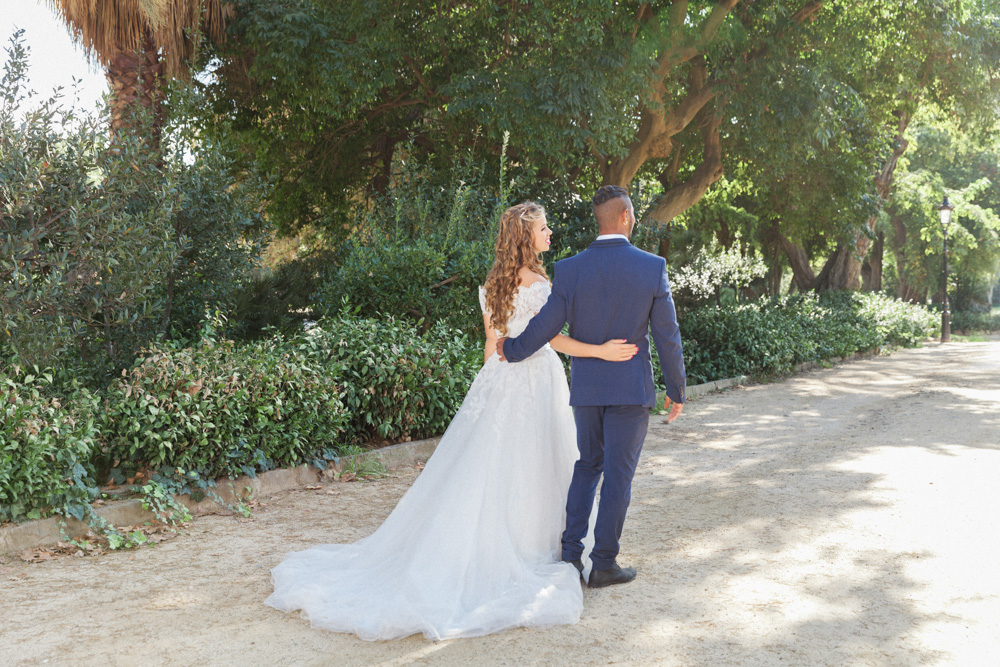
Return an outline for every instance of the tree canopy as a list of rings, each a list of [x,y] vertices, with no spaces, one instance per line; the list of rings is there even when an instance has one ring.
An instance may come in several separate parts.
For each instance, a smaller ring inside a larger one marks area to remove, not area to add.
[[[272,212],[286,228],[320,220],[339,225],[348,220],[355,197],[386,188],[395,156],[416,154],[432,163],[447,164],[463,149],[496,156],[505,132],[510,132],[510,154],[514,163],[531,164],[541,178],[558,177],[585,193],[600,183],[631,184],[637,177],[659,182],[663,191],[648,212],[650,220],[668,222],[696,203],[735,161],[755,162],[760,174],[785,168],[800,173],[804,159],[829,174],[835,168],[859,219],[834,225],[861,230],[873,217],[857,204],[867,195],[885,199],[886,193],[875,177],[880,168],[891,181],[892,157],[915,105],[927,100],[970,117],[995,102],[996,0],[888,2],[813,0],[611,2],[607,0],[484,2],[398,0],[329,2],[298,0],[282,3],[242,0],[230,29],[231,40],[219,48],[212,93],[216,115],[230,119],[250,153],[278,182]],[[859,173],[865,173],[870,192],[859,192]],[[797,243],[811,243],[792,227]]]

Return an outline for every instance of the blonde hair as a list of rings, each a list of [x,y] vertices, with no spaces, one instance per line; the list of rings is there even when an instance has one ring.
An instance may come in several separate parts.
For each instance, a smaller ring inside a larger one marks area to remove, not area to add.
[[[523,267],[547,277],[538,252],[534,247],[535,224],[545,216],[545,209],[535,202],[527,201],[507,209],[501,216],[495,248],[495,261],[484,283],[486,307],[490,313],[492,327],[502,334],[507,334],[507,322],[513,313],[513,300],[519,281],[518,270]]]

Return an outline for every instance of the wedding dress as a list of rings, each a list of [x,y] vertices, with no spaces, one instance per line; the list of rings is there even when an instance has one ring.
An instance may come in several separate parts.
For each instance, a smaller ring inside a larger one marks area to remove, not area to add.
[[[580,577],[572,565],[559,561],[560,536],[564,522],[566,496],[578,452],[564,369],[556,353],[548,345],[521,363],[502,363],[494,353],[479,372],[460,408],[423,471],[383,524],[371,535],[353,544],[324,545],[289,554],[272,572],[274,592],[265,603],[282,611],[300,610],[314,627],[353,633],[366,640],[401,638],[418,632],[433,640],[478,636],[517,626],[541,627],[574,623],[579,619],[583,604]],[[518,336],[550,295],[549,284],[543,281],[518,289],[507,332]],[[486,309],[482,288],[479,302]]]

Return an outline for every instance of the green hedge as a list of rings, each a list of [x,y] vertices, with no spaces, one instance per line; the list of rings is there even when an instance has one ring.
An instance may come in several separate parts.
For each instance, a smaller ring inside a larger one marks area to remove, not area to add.
[[[69,383],[67,394],[62,398],[53,396],[54,379],[51,373],[34,370],[30,374],[12,368],[0,373],[0,521],[42,517],[53,505],[78,518],[83,515],[82,506],[96,498],[98,492],[94,481],[92,461],[99,450],[99,435],[94,417],[100,404],[96,396],[84,388]]]
[[[722,308],[706,307],[683,312],[679,318],[689,385],[729,377],[787,372],[799,363],[839,357],[888,345],[913,346],[933,332],[938,318],[926,309],[875,293],[839,292],[819,295],[800,295]]]
[[[345,416],[335,367],[319,363],[306,339],[286,340],[280,337],[239,347],[231,341],[216,341],[210,335],[188,349],[169,344],[153,348],[134,366],[108,388],[102,429],[112,465],[140,468],[180,468],[210,479],[302,463],[341,443]]]
[[[410,323],[394,319],[357,319],[344,315],[323,320],[305,336],[319,353],[341,367],[339,378],[343,389],[343,400],[349,415],[345,436],[347,444],[366,444],[426,437],[442,433],[457,410],[482,363],[482,343],[439,323],[423,335]]]
[[[170,341],[153,346],[100,395],[47,374],[0,373],[0,520],[36,518],[53,512],[83,517],[82,508],[97,495],[97,487],[115,467],[129,473],[146,468],[178,480],[176,469],[205,481],[225,477],[334,458],[350,445],[368,445],[437,435],[448,426],[481,364],[481,343],[439,324],[423,335],[414,325],[396,320],[357,319],[344,315],[325,320],[306,332],[287,338],[277,333],[269,339],[241,345],[217,338],[209,325],[203,331],[199,342],[189,347]]]
[[[423,334],[411,323],[395,319],[359,319],[344,312],[288,339],[276,333],[269,339],[242,345],[218,339],[209,327],[195,346],[163,343],[148,350],[144,357],[100,395],[45,375],[8,372],[0,377],[0,519],[18,519],[54,511],[75,515],[96,493],[96,480],[104,481],[107,467],[195,471],[203,479],[245,473],[335,456],[346,446],[378,444],[441,434],[452,418],[482,363],[482,342],[439,324]],[[914,345],[934,330],[938,317],[925,309],[876,294],[840,293],[791,297],[723,308],[707,307],[680,313],[689,384],[727,377],[786,372],[802,361],[815,361],[890,345]]]
[[[951,330],[959,332],[993,332],[1000,331],[1000,310],[995,310],[990,313],[982,312],[984,313],[964,311],[956,312],[951,314]]]

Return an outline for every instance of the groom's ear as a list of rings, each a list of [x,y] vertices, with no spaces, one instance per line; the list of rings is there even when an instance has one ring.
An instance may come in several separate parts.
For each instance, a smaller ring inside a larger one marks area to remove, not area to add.
[[[631,223],[632,217],[631,213],[632,209],[631,203],[627,198],[623,198],[622,200],[624,204],[618,216],[617,222],[619,230],[630,230],[632,225]]]

